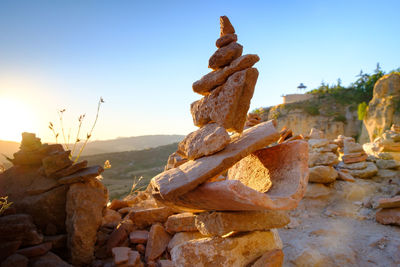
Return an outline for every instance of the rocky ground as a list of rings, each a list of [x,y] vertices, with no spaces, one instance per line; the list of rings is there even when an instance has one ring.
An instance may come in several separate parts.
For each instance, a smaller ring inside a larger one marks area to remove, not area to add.
[[[284,247],[285,261],[284,266],[400,266],[400,230],[399,226],[382,225],[375,221],[377,199],[395,194],[399,188],[399,179],[393,179],[376,177],[370,180],[357,179],[354,183],[342,181],[337,181],[329,186],[310,183],[305,197],[297,209],[291,212],[291,223],[279,231]]]

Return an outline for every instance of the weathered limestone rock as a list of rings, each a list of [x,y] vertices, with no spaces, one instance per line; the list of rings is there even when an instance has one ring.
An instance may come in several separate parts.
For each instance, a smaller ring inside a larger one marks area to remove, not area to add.
[[[389,209],[382,209],[376,213],[376,221],[382,224],[388,224],[399,225],[400,227],[400,208],[391,208]]]
[[[344,148],[343,150],[344,154],[354,153],[358,152],[362,152],[364,151],[362,145],[351,141],[349,141],[346,139],[342,142],[344,142]]]
[[[157,259],[166,249],[171,239],[171,236],[167,233],[162,225],[158,223],[157,223],[153,225],[152,226],[149,233],[149,238],[147,243],[145,255],[146,261],[149,261]]]
[[[232,25],[230,21],[227,16],[221,16],[220,19],[220,36],[225,36],[223,35],[231,34],[235,33],[234,27]]]
[[[163,223],[167,220],[169,216],[173,214],[173,210],[171,208],[165,207],[160,207],[158,208],[153,208],[142,210],[135,211],[131,211],[128,215],[128,216],[132,221],[137,228],[142,229],[153,224],[157,222]]]
[[[128,207],[129,205],[127,201],[117,199],[113,199],[108,207],[110,209],[114,210],[118,210],[125,207]]]
[[[357,169],[353,170],[349,170],[349,173],[354,177],[365,179],[371,178],[372,177],[377,174],[378,170],[376,166],[373,162],[367,162],[367,167],[364,169],[359,170]]]
[[[376,159],[376,164],[379,169],[395,169],[400,167],[400,162],[395,160],[390,160],[378,159],[377,161]]]
[[[245,234],[239,234],[235,236],[223,238],[219,237],[204,238],[202,239],[189,241],[174,247],[171,251],[171,257],[176,266],[191,266],[195,267],[212,266],[245,266],[255,260],[266,252],[276,249],[282,249],[282,242],[279,237],[278,232],[275,230],[261,232],[257,231]]]
[[[263,231],[275,228],[280,228],[288,224],[290,220],[288,213],[285,211],[248,211],[226,212],[209,212],[201,213],[196,216],[196,226],[200,233],[204,235],[213,235],[223,236],[233,231],[237,232],[256,231]]]
[[[101,224],[102,220],[102,212],[106,205],[108,200],[108,196],[107,189],[103,186],[101,182],[96,179],[91,179],[85,183],[76,183],[71,185],[67,194],[66,209],[67,215],[66,222],[68,237],[68,246],[70,250],[71,260],[74,265],[88,265],[93,259],[94,247],[96,240],[97,231]]]
[[[276,249],[266,253],[254,263],[250,266],[253,267],[280,267],[283,265],[284,255],[283,251],[280,249]]]
[[[52,247],[52,243],[50,242],[46,242],[48,243],[43,243],[35,246],[24,248],[18,250],[15,252],[26,257],[29,258],[40,256],[46,254]]]
[[[377,177],[378,176],[382,178],[394,178],[399,177],[400,172],[395,170],[387,169],[379,169],[377,173]]]
[[[329,140],[327,139],[309,139],[308,142],[311,148],[318,148],[323,147],[329,145]]]
[[[180,155],[176,152],[175,152],[171,154],[168,159],[167,164],[165,167],[164,171],[166,171],[177,167],[183,164],[189,160],[185,159]]]
[[[368,157],[368,155],[364,152],[357,152],[353,153],[345,154],[342,156],[342,161],[347,164],[355,163],[365,161]]]
[[[378,207],[376,208],[400,208],[400,196],[396,196],[392,198],[385,198],[379,199],[378,203]]]
[[[218,39],[217,38],[216,45],[219,49],[220,48],[229,44],[237,41],[237,35],[233,33],[231,34],[227,34],[223,36]]]
[[[191,240],[199,239],[207,237],[207,236],[202,235],[200,232],[178,232],[173,236],[168,245],[167,249],[170,251],[176,246],[184,243]]]
[[[101,224],[103,225],[108,224],[118,224],[121,220],[121,214],[118,212],[114,210],[108,208],[106,209],[105,209]]]
[[[208,95],[212,90],[221,85],[225,83],[229,76],[239,71],[252,67],[255,63],[259,61],[259,57],[254,54],[247,54],[249,55],[244,55],[238,58],[233,61],[227,66],[223,68],[209,73],[205,75],[199,80],[193,83],[192,87],[194,92],[198,93],[202,95]]]
[[[324,198],[330,195],[331,195],[332,192],[330,188],[322,184],[316,183],[309,183],[307,187],[307,191],[305,195],[305,198],[317,199],[318,198]]]
[[[268,191],[272,185],[270,178],[269,170],[267,169],[258,157],[252,154],[241,160],[233,166],[228,170],[228,180],[237,180],[246,186],[263,193]]]
[[[64,151],[56,154],[50,155],[44,158],[43,158],[42,162],[44,170],[45,173],[47,177],[49,177],[53,174],[59,171],[72,165],[73,162],[71,161],[69,156],[71,151]]]
[[[339,168],[342,168],[352,170],[361,170],[366,168],[367,167],[367,163],[364,161],[360,162],[359,162],[347,164],[343,162],[340,162],[338,165]]]
[[[140,244],[146,244],[149,237],[149,231],[145,230],[138,230],[131,232],[129,235],[130,241],[131,243]]]
[[[200,127],[212,121],[217,123],[229,131],[235,131],[241,133],[243,130],[248,110],[250,105],[250,101],[253,95],[255,86],[258,76],[258,71],[254,68],[250,68],[235,73],[229,77],[226,83],[212,91],[210,94],[191,104],[191,111],[194,123],[196,126]]]
[[[279,135],[275,128],[274,121],[267,121],[244,131],[240,137],[232,142],[222,151],[210,156],[197,159],[196,161],[189,161],[178,167],[159,174],[150,181],[153,188],[153,193],[160,193],[161,197],[166,200],[174,198],[194,189],[199,185],[207,180],[220,174],[232,166],[238,161],[256,150],[269,144],[277,140]]]
[[[229,180],[205,183],[193,190],[185,194],[173,198],[174,205],[191,209],[204,210],[227,210],[231,211],[238,210],[288,210],[296,208],[306,190],[308,179],[308,146],[307,142],[300,140],[296,140],[259,150],[253,153],[258,157],[270,173],[270,178],[273,185],[269,191],[265,193],[261,193],[244,185],[240,181],[234,180]],[[248,129],[249,130],[259,127],[259,125]],[[156,198],[159,195],[155,194]]]
[[[195,224],[195,220],[196,216],[192,213],[184,212],[186,213],[182,213],[170,216],[165,224],[166,231],[170,233],[181,232],[193,231],[197,231],[196,225]]]
[[[242,55],[243,47],[244,46],[242,46],[236,42],[232,42],[232,43],[218,49],[210,58],[208,67],[214,70],[217,70],[227,65],[228,65],[234,60]]]
[[[339,170],[338,173],[338,177],[337,179],[350,182],[355,182],[355,181],[354,177],[350,174],[348,170]]]
[[[190,160],[194,160],[203,156],[211,155],[215,153],[224,149],[228,145],[230,141],[230,137],[224,128],[215,123],[211,123],[204,126],[188,135],[180,142],[178,146],[178,150],[184,154],[186,158]]]
[[[112,250],[113,257],[114,259],[114,263],[117,265],[125,263],[127,263],[129,258],[129,252],[132,250],[128,247],[114,247]]]
[[[331,166],[336,164],[340,162],[339,161],[336,154],[335,154],[331,152],[319,153],[315,152],[311,152],[310,154],[309,152],[309,167],[320,166],[320,165]]]
[[[81,182],[85,182],[86,181],[94,178],[101,174],[104,170],[101,166],[96,165],[94,166],[88,167],[77,172],[73,174],[62,178],[58,180],[58,183],[63,184],[69,184]]]
[[[79,162],[61,170],[57,172],[50,176],[51,178],[55,178],[57,179],[59,178],[68,176],[77,172],[87,167],[88,162],[85,160],[80,162]]]
[[[330,166],[317,166],[310,168],[309,178],[309,182],[322,183],[331,183],[335,181],[337,179],[338,175],[337,171],[332,167]]]

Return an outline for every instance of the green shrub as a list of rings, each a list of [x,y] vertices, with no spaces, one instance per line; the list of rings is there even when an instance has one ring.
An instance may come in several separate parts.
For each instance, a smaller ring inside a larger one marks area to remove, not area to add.
[[[333,120],[334,121],[336,121],[346,123],[347,121],[346,117],[342,114],[338,114],[340,115],[336,115]]]
[[[368,106],[366,103],[367,102],[363,102],[358,105],[358,120],[362,120],[364,119],[367,112]]]
[[[313,116],[319,115],[320,114],[319,107],[320,106],[313,105],[309,105],[305,107],[305,111],[309,114]]]

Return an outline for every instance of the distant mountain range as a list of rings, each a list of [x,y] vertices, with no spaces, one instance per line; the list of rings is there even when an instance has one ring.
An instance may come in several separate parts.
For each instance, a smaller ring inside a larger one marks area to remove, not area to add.
[[[128,151],[148,149],[149,148],[153,148],[174,143],[181,141],[185,137],[182,135],[146,135],[142,136],[126,137],[108,140],[97,141],[89,142],[83,152],[81,156],[109,153]],[[0,153],[1,153],[11,158],[15,152],[19,150],[19,143],[10,141],[0,141]],[[0,156],[0,163],[5,163],[7,162],[3,156]],[[79,144],[82,145],[83,141]]]

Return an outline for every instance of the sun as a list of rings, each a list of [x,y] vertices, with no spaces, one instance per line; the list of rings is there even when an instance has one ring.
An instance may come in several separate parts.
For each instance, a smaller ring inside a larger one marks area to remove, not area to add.
[[[11,98],[4,97],[0,97],[0,140],[15,141],[19,142],[21,139],[21,132],[35,132],[35,119],[34,112],[26,105],[21,101]]]

